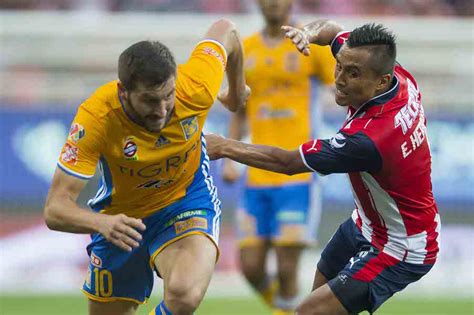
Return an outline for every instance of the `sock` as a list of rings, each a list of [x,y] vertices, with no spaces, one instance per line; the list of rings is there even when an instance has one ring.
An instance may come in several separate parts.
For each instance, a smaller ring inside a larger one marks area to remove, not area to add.
[[[171,311],[166,307],[164,300],[148,315],[172,315]]]
[[[268,275],[265,279],[257,289],[262,298],[266,304],[270,307],[272,307],[275,294],[278,292],[279,287],[279,283],[277,279],[278,278],[273,278],[269,276]]]
[[[278,309],[284,310],[288,310],[292,311],[293,310],[297,307],[298,303],[298,296],[295,296],[290,298],[286,298],[279,296],[281,295],[276,295],[273,301],[274,307]]]

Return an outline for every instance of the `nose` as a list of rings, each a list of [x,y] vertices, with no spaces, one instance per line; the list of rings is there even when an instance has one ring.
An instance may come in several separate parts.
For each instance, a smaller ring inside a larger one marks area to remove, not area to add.
[[[336,87],[344,87],[346,86],[346,82],[345,82],[343,74],[342,76],[342,71],[340,71],[340,72],[336,74],[335,81]]]
[[[160,116],[158,117],[162,118],[166,117],[167,113],[168,112],[167,107],[165,102],[160,102],[159,106],[157,106],[153,113],[155,115]]]

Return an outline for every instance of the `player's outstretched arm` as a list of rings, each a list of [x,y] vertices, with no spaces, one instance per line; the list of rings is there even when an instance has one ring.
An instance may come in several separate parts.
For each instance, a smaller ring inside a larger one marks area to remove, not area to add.
[[[246,165],[270,171],[291,175],[308,172],[311,172],[305,165],[300,155],[299,150],[290,151],[271,146],[249,144],[234,140],[225,138],[215,134],[206,134],[207,152],[211,160],[223,158],[228,158]]]
[[[300,52],[307,56],[310,54],[309,44],[316,44],[322,46],[330,45],[333,40],[339,32],[343,30],[342,26],[335,22],[330,20],[317,20],[306,25],[302,28],[298,28],[290,26],[282,26],[282,29],[286,32],[285,35],[287,38],[291,39],[293,43]]]
[[[226,19],[220,19],[213,24],[206,33],[206,38],[215,40],[223,44],[228,55],[226,70],[226,73],[228,81],[228,89],[218,95],[218,99],[231,111],[234,112],[243,107],[250,93],[250,88],[246,86],[243,65],[243,45],[238,31],[234,23]]]
[[[87,181],[79,179],[67,174],[57,167],[44,209],[44,216],[46,224],[50,229],[60,231],[74,233],[101,233],[109,241],[124,250],[130,251],[134,248],[139,246],[139,242],[142,238],[140,232],[145,230],[145,226],[141,220],[129,217],[123,214],[115,215],[109,215],[97,213],[77,206],[76,201],[79,194],[87,183]]]

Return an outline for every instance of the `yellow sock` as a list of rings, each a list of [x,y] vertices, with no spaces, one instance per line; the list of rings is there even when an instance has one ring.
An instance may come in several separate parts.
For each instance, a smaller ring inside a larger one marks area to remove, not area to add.
[[[273,315],[293,315],[295,314],[294,311],[285,310],[281,309],[273,309],[272,314]]]
[[[263,290],[259,292],[261,296],[264,301],[269,307],[273,307],[273,301],[275,296],[278,292],[279,288],[279,283],[277,279],[276,278],[271,280],[268,286]]]

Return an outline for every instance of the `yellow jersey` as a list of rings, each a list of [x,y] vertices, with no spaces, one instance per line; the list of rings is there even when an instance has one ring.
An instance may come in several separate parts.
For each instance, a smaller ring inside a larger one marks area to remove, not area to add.
[[[265,43],[262,33],[258,32],[244,40],[245,68],[246,83],[251,87],[252,92],[247,103],[246,114],[249,126],[250,137],[252,143],[277,146],[287,149],[295,149],[302,143],[311,139],[311,117],[315,84],[315,79],[324,84],[332,84],[334,80],[335,59],[332,55],[329,47],[311,45],[311,55],[307,57],[298,52],[289,39],[283,39],[280,43],[272,47]],[[288,183],[307,182],[311,179],[311,173],[289,176],[249,167],[247,177],[247,185],[255,187],[280,186]]]
[[[118,94],[117,81],[113,81],[102,86],[80,106],[73,122],[66,142],[59,157],[58,167],[69,174],[84,179],[92,178],[98,164],[101,175],[101,182],[96,196],[88,202],[92,209],[108,214],[123,214],[142,219],[184,197],[197,172],[201,171],[202,137],[202,129],[209,111],[216,97],[223,79],[227,60],[225,48],[219,43],[211,40],[204,40],[196,46],[187,62],[177,68],[175,108],[170,120],[160,133],[152,133],[132,121],[125,113]]]

